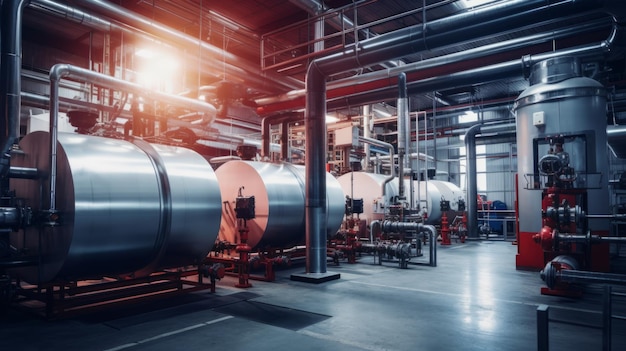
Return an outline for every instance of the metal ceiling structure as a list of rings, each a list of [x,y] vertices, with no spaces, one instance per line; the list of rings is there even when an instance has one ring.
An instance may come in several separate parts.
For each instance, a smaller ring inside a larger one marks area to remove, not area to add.
[[[117,1],[32,1],[24,16],[24,40],[83,57],[83,67],[104,55],[104,46],[109,45],[123,52],[137,50],[140,41],[150,38],[187,58],[184,66],[192,68],[186,74],[184,89],[192,89],[229,80],[244,87],[247,98],[256,102],[262,115],[304,107],[304,83],[306,68],[316,58],[334,54],[368,39],[414,25],[424,25],[462,13],[507,3],[501,0],[480,4],[474,0],[375,1],[326,1],[323,6],[318,0],[278,0],[268,1],[248,0],[233,2],[203,0],[167,1],[163,0]],[[424,79],[517,59],[524,56],[586,44],[607,38],[611,28],[611,19],[596,13],[582,13],[566,17],[555,17],[532,25],[504,28],[470,40],[417,53],[409,53],[393,62],[381,63],[344,72],[329,78],[329,110],[344,109],[363,103],[386,101],[393,105],[395,98],[357,98],[363,94],[395,86],[397,73],[404,66],[438,58],[438,64],[408,75],[408,83]],[[511,99],[527,86],[522,68],[516,74],[485,81],[449,85],[427,93],[410,94],[410,110],[424,110],[503,99]],[[594,68],[602,79],[616,91],[620,90],[624,71],[623,56],[610,59],[596,60]],[[463,58],[465,52],[514,41],[518,44],[501,47],[498,51],[468,59]],[[24,56],[24,65],[38,71],[49,69],[40,59]],[[132,54],[119,54],[127,60],[118,64],[131,66]],[[323,23],[323,31],[315,32],[315,24]],[[522,38],[535,38],[525,43]],[[454,61],[448,55],[458,55]]]

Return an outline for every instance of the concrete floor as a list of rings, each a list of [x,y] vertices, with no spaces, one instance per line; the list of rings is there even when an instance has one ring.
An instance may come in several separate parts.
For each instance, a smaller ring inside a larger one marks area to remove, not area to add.
[[[507,242],[481,241],[438,248],[438,267],[412,266],[403,271],[393,264],[374,265],[370,257],[363,257],[358,264],[328,265],[329,271],[340,273],[341,279],[317,285],[292,281],[289,274],[303,272],[303,265],[279,271],[275,283],[252,281],[254,287],[247,289],[234,289],[235,279],[229,276],[218,283],[217,293],[199,292],[162,300],[137,308],[114,309],[103,313],[93,313],[73,318],[49,321],[20,310],[11,309],[0,320],[0,350],[298,350],[536,350],[536,308],[541,304],[550,305],[555,318],[583,323],[600,324],[601,286],[587,286],[583,299],[542,296],[539,292],[542,282],[536,272],[516,271],[514,266],[516,247]],[[550,350],[601,350],[601,330],[559,323],[550,323]],[[626,322],[615,320],[613,328],[613,350],[626,350]],[[626,315],[626,302],[616,301],[617,314]]]

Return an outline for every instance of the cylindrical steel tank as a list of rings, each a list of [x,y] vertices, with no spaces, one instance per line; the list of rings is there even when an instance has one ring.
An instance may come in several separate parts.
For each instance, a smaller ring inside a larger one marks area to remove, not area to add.
[[[214,171],[202,156],[189,149],[138,142],[134,144],[126,141],[74,134],[58,134],[58,172],[56,205],[61,217],[61,223],[58,227],[29,228],[12,239],[12,244],[19,249],[27,249],[30,254],[40,253],[42,258],[41,266],[16,269],[14,273],[30,282],[46,282],[54,280],[73,280],[127,274],[144,275],[156,269],[196,264],[207,255],[216,240],[221,213],[221,197]],[[49,133],[35,132],[24,137],[20,143],[21,151],[12,157],[12,165],[36,168],[42,172],[49,170]],[[11,188],[16,189],[16,195],[37,211],[47,201],[39,195],[47,189],[47,179],[40,183],[35,180],[11,180]]]
[[[604,87],[593,79],[581,76],[579,63],[577,59],[569,57],[541,61],[533,67],[530,79],[530,87],[520,94],[515,103],[517,139],[519,228],[521,233],[538,233],[542,226],[542,215],[541,210],[542,192],[534,189],[534,179],[529,174],[538,174],[537,165],[540,157],[546,154],[547,145],[540,142],[550,136],[576,137],[578,142],[571,142],[563,145],[569,154],[570,165],[577,173],[584,172],[597,176],[580,175],[576,182],[587,182],[576,186],[587,189],[588,214],[609,214],[608,166],[606,120],[606,93]],[[594,230],[609,231],[609,222],[604,219],[589,220],[589,227]]]
[[[230,161],[220,166],[215,172],[218,180],[223,201],[222,218],[219,234],[219,239],[233,243],[239,243],[239,236],[234,208],[234,203],[241,187],[243,196],[255,196],[255,218],[246,222],[249,230],[248,239],[248,245],[254,248],[279,248],[304,243],[305,237],[305,178],[304,167],[285,163],[269,163],[250,161]],[[326,178],[327,188],[327,236],[333,236],[340,227],[345,210],[345,197],[336,179],[328,173]]]
[[[388,177],[387,175],[376,174],[364,172],[351,172],[338,177],[338,181],[345,194],[354,198],[363,198],[364,213],[359,216],[368,221],[384,219],[385,208],[385,204],[392,203],[394,198],[398,196],[398,178],[395,178],[386,184],[385,189],[385,199],[382,198],[382,185]],[[451,210],[458,210],[459,199],[465,198],[462,190],[452,183],[434,180],[426,182],[414,181],[413,208],[417,208],[417,203],[421,204],[420,208],[428,208],[428,218],[426,223],[431,224],[437,223],[441,220],[440,200],[445,200],[450,201]],[[406,179],[404,181],[405,197],[408,202],[411,197],[409,193],[410,187],[410,180]],[[418,191],[418,186],[421,199],[417,199]]]

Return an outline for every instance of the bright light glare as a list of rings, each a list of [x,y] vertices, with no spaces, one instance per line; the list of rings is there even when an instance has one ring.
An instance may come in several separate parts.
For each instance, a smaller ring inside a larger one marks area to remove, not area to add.
[[[179,75],[180,63],[173,57],[163,54],[158,54],[154,52],[150,52],[152,56],[140,56],[144,59],[139,63],[138,74],[138,83],[149,88],[157,90],[162,90],[168,92],[173,92],[174,89],[173,82],[176,82]],[[142,55],[148,55],[147,52]],[[142,49],[137,52],[143,51]]]
[[[495,1],[493,0],[463,0],[464,5],[465,3],[466,8],[470,8],[479,6]]]
[[[337,122],[340,119],[338,118],[330,115],[326,115],[325,118],[325,123],[328,124]]]
[[[149,59],[154,57],[155,55],[155,53],[151,50],[143,48],[142,49],[138,49],[135,53],[136,56]]]

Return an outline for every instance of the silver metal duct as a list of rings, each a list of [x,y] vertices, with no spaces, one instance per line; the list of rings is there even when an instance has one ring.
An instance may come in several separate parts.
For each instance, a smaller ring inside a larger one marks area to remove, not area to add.
[[[306,203],[307,209],[307,244],[313,244],[307,248],[307,273],[326,273],[326,242],[321,229],[325,227],[325,208],[326,188],[325,180],[326,128],[324,121],[326,113],[326,79],[329,75],[405,56],[409,54],[432,49],[491,34],[503,28],[519,27],[553,18],[555,14],[566,16],[592,10],[599,10],[603,4],[592,0],[564,1],[557,3],[546,1],[515,0],[504,3],[499,3],[415,26],[408,27],[361,42],[339,53],[315,60],[309,65],[306,76],[306,110],[305,114],[306,134],[306,147],[307,199]]]
[[[369,85],[369,83],[377,83],[375,88],[380,89],[384,87],[391,89],[395,86],[396,77],[402,72],[412,74],[434,68],[498,54],[542,43],[548,40],[558,39],[587,31],[599,29],[606,26],[606,19],[601,19],[586,24],[569,27],[548,32],[535,34],[521,38],[511,39],[455,53],[440,56],[384,70],[380,70],[330,82],[328,86],[328,91],[347,89],[359,85]],[[276,97],[257,99],[256,103],[260,106],[276,104],[284,104],[285,109],[294,109],[288,102],[304,96],[307,92],[301,88]],[[344,108],[346,104],[341,105],[339,98],[334,103],[328,105],[328,109]],[[274,106],[271,111],[278,112],[282,110]],[[473,67],[465,67],[468,69]]]
[[[411,82],[407,85],[408,93],[412,95],[454,87],[471,85],[476,82],[485,82],[496,81],[508,76],[520,76],[524,74],[525,67],[529,67],[536,63],[547,59],[564,56],[574,56],[586,60],[599,58],[612,52],[615,45],[621,42],[615,38],[623,38],[623,28],[615,26],[608,40],[586,46],[571,48],[533,55],[528,55],[518,59],[492,65],[425,79]],[[392,98],[395,93],[394,87],[390,87],[350,96],[328,100],[328,107],[332,109],[340,108],[346,105],[361,105]]]
[[[615,157],[620,158],[626,158],[626,126],[620,125],[611,125],[607,127],[607,131],[608,143],[611,150]]]
[[[10,151],[17,142],[20,135],[21,77],[22,53],[22,38],[21,33],[23,9],[28,2],[24,0],[13,1],[6,0],[1,3],[0,23],[1,27],[0,32],[0,108],[2,115],[0,125],[0,166],[0,176],[4,176],[8,172],[10,164]]]
[[[81,1],[80,6],[89,9],[123,24],[119,25],[79,9],[48,0],[31,0],[34,9],[45,10],[52,14],[75,21],[95,29],[109,31],[113,29],[121,31],[128,34],[151,38],[141,32],[149,33],[178,47],[187,47],[201,48],[209,57],[219,57],[221,60],[206,60],[205,64],[212,64],[221,71],[225,70],[227,75],[231,75],[247,82],[251,82],[266,90],[271,84],[279,84],[289,89],[298,89],[302,87],[302,83],[297,80],[274,74],[270,72],[261,73],[257,67],[232,54],[192,36],[172,29],[139,14],[133,13],[124,8],[107,1],[93,0]],[[139,31],[130,30],[127,26],[138,29]]]

